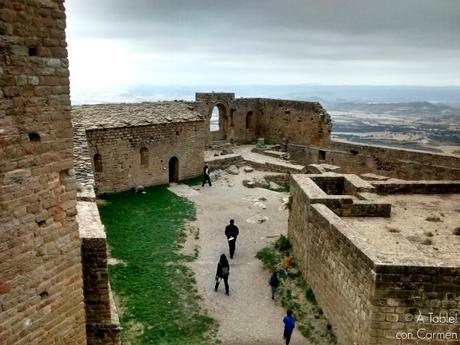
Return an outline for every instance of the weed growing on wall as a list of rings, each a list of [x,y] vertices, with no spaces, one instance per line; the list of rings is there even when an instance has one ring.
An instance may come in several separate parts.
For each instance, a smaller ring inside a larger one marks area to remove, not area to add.
[[[99,203],[101,218],[106,228],[108,241],[111,251],[111,256],[125,263],[109,267],[110,281],[118,301],[123,340],[127,344],[216,344],[213,335],[216,329],[216,323],[201,310],[193,273],[183,264],[191,258],[183,256],[178,250],[185,239],[184,224],[195,217],[195,210],[192,203],[169,192],[165,186],[146,188],[146,194],[130,192],[107,195],[103,197],[105,203]]]

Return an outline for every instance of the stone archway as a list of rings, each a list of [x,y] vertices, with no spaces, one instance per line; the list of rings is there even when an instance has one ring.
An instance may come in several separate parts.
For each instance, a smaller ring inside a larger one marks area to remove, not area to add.
[[[222,103],[216,103],[212,108],[209,117],[209,130],[212,141],[219,140],[224,140],[227,138],[228,120],[228,116],[227,107]]]
[[[179,181],[179,163],[178,158],[174,156],[169,161],[169,182],[172,183],[178,183]]]

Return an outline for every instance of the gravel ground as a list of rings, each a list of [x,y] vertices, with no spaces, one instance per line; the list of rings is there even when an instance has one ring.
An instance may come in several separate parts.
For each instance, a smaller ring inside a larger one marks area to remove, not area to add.
[[[170,186],[172,191],[193,201],[197,209],[197,220],[193,225],[199,227],[199,238],[190,235],[184,250],[191,252],[196,245],[199,249],[199,257],[190,264],[196,275],[198,290],[203,299],[203,306],[211,316],[219,322],[218,336],[223,345],[261,345],[284,344],[282,337],[283,326],[282,321],[285,311],[271,300],[270,291],[267,281],[270,273],[263,270],[261,262],[255,257],[256,253],[280,234],[287,232],[287,222],[288,212],[282,203],[287,194],[258,188],[250,189],[243,186],[242,181],[253,176],[264,176],[263,172],[244,173],[241,168],[239,175],[224,174],[210,187],[191,187],[184,185]],[[228,247],[224,231],[225,227],[231,218],[235,219],[235,223],[240,229],[234,260],[230,260],[230,296],[225,296],[223,281],[218,292],[214,292],[214,278],[217,264],[220,254],[224,253],[228,256]],[[296,329],[291,340],[291,345],[310,344]],[[265,216],[269,219],[260,224],[252,224],[248,220]],[[267,200],[257,200],[263,197]]]

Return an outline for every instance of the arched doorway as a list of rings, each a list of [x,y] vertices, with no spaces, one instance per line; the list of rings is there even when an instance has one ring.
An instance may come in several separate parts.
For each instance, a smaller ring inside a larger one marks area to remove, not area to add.
[[[179,182],[179,165],[178,158],[176,157],[172,157],[169,161],[169,182],[171,183],[175,183]]]
[[[222,103],[218,103],[213,106],[210,116],[209,114],[209,128],[210,136],[211,140],[222,140],[226,139],[227,125],[228,115],[226,106]]]
[[[216,132],[220,130],[220,122],[222,114],[221,115],[221,110],[222,108],[217,106],[214,106],[212,110],[210,119],[209,130],[212,132]]]

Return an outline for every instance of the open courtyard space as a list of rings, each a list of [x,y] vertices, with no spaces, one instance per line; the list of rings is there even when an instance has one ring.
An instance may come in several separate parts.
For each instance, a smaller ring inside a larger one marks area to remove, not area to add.
[[[286,311],[272,301],[268,281],[270,273],[263,269],[262,263],[255,257],[257,252],[266,246],[281,234],[287,234],[287,217],[286,198],[288,194],[261,188],[248,188],[242,185],[243,180],[256,176],[260,177],[267,174],[262,172],[245,173],[242,168],[237,176],[223,172],[212,187],[190,187],[186,185],[173,185],[170,190],[193,201],[197,209],[197,220],[193,223],[199,228],[199,240],[190,235],[188,246],[198,246],[199,250],[198,258],[189,264],[196,275],[198,290],[203,299],[203,304],[211,316],[219,322],[218,338],[226,345],[249,344],[265,345],[279,344],[282,340],[282,319]],[[237,241],[234,259],[230,261],[230,275],[229,280],[230,296],[225,295],[222,285],[217,293],[214,290],[214,277],[220,254],[224,253],[228,256],[229,250],[224,231],[230,219],[234,219],[240,231]],[[291,344],[310,344],[297,330],[293,336]]]

